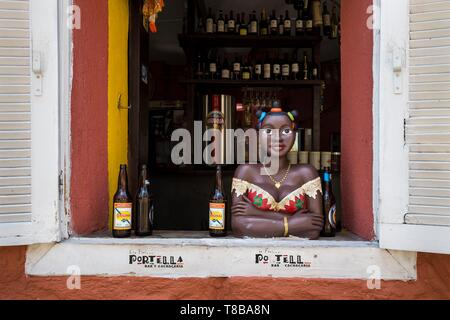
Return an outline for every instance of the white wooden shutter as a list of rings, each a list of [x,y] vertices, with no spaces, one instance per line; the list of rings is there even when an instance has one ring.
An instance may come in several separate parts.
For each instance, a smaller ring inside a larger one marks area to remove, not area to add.
[[[0,0],[0,245],[12,245],[50,242],[58,239],[58,142],[58,31],[57,0],[14,0],[8,1]],[[33,57],[41,59],[36,61],[33,68]]]
[[[401,73],[400,78],[403,83],[403,91],[395,97],[390,93],[381,94],[385,105],[380,101],[380,109],[398,109],[390,119],[379,119],[387,127],[395,125],[400,126],[400,113],[404,118],[404,138],[403,145],[387,144],[388,148],[379,153],[391,154],[390,158],[380,161],[398,162],[385,165],[398,172],[391,181],[398,189],[389,195],[382,191],[381,204],[384,200],[393,202],[397,201],[397,205],[381,205],[384,210],[381,215],[380,243],[384,248],[403,250],[443,253],[450,253],[450,1],[429,0],[391,1],[395,4],[382,0],[381,18],[392,19],[392,25],[384,20],[381,30],[381,43],[387,41],[386,47],[401,47],[404,54],[404,68]],[[390,75],[381,68],[380,82],[398,74],[394,72]],[[384,12],[389,8],[395,11],[397,18]],[[395,20],[399,25],[393,30],[383,30],[385,26],[395,26]],[[402,44],[402,35],[392,36],[393,32],[404,33],[405,40]],[[383,40],[383,31],[390,36]],[[395,49],[391,60],[391,66],[395,55]],[[407,167],[406,172],[401,166]]]

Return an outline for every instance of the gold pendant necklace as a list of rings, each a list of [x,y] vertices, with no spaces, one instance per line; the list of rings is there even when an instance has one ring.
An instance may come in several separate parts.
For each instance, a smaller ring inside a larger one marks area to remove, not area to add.
[[[291,164],[289,164],[287,169],[285,175],[282,180],[278,181],[275,180],[268,172],[266,167],[264,165],[264,168],[266,173],[274,184],[277,189],[280,189],[282,185],[287,178],[291,168]]]

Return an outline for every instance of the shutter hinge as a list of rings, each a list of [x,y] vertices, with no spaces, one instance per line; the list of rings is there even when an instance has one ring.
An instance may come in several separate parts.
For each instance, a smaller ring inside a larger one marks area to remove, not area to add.
[[[404,120],[403,128],[404,134],[404,143],[405,147],[407,143],[406,134],[406,126],[407,122],[405,118]]]
[[[63,200],[63,196],[64,188],[63,189],[64,183],[64,174],[62,169],[59,174],[59,194],[60,200]]]

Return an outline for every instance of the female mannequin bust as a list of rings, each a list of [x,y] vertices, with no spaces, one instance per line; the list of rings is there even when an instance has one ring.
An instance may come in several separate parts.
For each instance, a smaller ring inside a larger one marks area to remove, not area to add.
[[[246,237],[265,238],[294,236],[311,239],[318,239],[323,226],[321,184],[317,170],[313,167],[308,165],[290,165],[287,157],[295,142],[295,112],[286,113],[279,109],[272,109],[270,113],[258,112],[260,136],[260,141],[269,156],[274,155],[279,157],[279,171],[274,175],[261,175],[261,171],[268,173],[267,168],[260,164],[250,164],[242,165],[236,170],[233,181],[232,194],[232,226],[234,234],[239,237]],[[275,142],[271,137],[275,132],[279,133]]]

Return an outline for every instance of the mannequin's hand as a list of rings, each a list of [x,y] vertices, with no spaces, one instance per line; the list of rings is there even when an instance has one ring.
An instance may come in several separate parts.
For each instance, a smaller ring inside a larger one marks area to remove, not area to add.
[[[237,203],[232,206],[232,210],[233,216],[249,216],[254,214],[253,209],[252,211],[253,206],[250,200],[244,194],[243,197],[243,201],[241,201]]]
[[[320,233],[323,227],[323,217],[316,215],[312,213],[306,213],[301,214],[296,214],[288,219],[289,225],[289,234],[295,235],[303,238],[316,239],[320,236]]]

